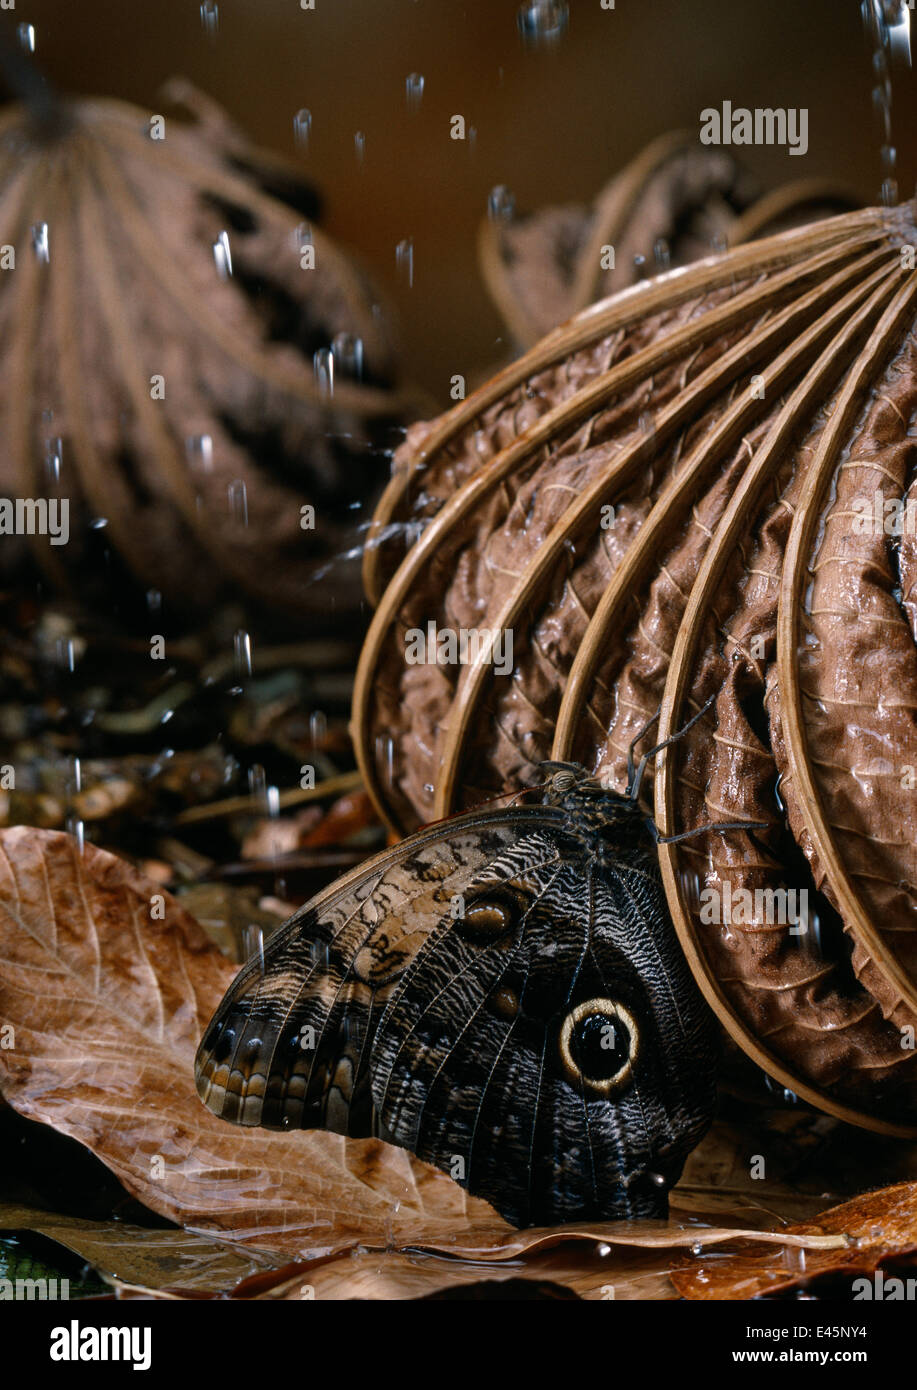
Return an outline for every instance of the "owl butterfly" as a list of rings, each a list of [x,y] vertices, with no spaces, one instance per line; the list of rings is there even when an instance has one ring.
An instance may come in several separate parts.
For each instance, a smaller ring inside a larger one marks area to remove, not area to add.
[[[467,813],[422,830],[333,884],[294,914],[238,976],[206,1031],[195,1062],[199,1095],[212,1112],[238,1124],[280,1129],[321,1128],[359,1137],[378,1136],[438,1166],[517,1225],[665,1214],[668,1189],[712,1119],[716,1030],[681,953],[667,910],[655,850],[655,828],[636,801],[642,772],[653,750],[643,758],[625,796],[606,788],[575,765],[547,764],[542,803]]]

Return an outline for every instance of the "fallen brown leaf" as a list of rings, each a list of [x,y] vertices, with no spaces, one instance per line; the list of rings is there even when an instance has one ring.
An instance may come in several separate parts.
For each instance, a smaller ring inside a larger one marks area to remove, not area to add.
[[[917,1256],[917,1183],[904,1183],[859,1197],[821,1214],[816,1221],[788,1227],[784,1234],[788,1241],[815,1235],[844,1237],[840,1247],[803,1250],[788,1244],[784,1252],[761,1248],[756,1241],[740,1240],[734,1249],[719,1253],[714,1261],[697,1262],[674,1271],[670,1277],[679,1293],[686,1298],[709,1300],[736,1300],[788,1292],[826,1275],[871,1274],[889,1258]]]
[[[0,832],[0,1022],[13,1028],[13,1047],[0,1050],[0,1087],[18,1112],[69,1135],[93,1151],[146,1206],[201,1235],[246,1246],[299,1261],[325,1259],[358,1246],[365,1256],[320,1275],[334,1298],[353,1276],[353,1295],[409,1297],[479,1279],[516,1277],[523,1260],[525,1278],[562,1280],[585,1297],[609,1297],[602,1285],[628,1288],[614,1297],[669,1297],[667,1271],[678,1248],[732,1245],[744,1238],[835,1258],[848,1247],[843,1226],[822,1225],[762,1232],[729,1214],[713,1224],[695,1212],[671,1221],[588,1224],[516,1231],[440,1173],[380,1141],[354,1141],[326,1133],[275,1134],[226,1126],[199,1104],[191,1065],[201,1032],[235,972],[191,916],[157,884],[105,851],[87,845],[84,856],[68,835],[21,827]],[[146,1289],[162,1287],[154,1252],[147,1266],[107,1270],[120,1283]],[[217,1293],[238,1287],[238,1268],[225,1266]],[[168,1288],[193,1291],[203,1288],[178,1278]],[[417,1249],[449,1256],[448,1260],[421,1260]],[[151,918],[151,907],[160,893],[163,916]],[[183,1236],[157,1233],[166,1244]],[[48,1218],[62,1231],[68,1221]],[[205,1279],[217,1282],[216,1264]]]
[[[510,1231],[485,1203],[471,1199],[447,1177],[379,1141],[352,1141],[326,1133],[271,1134],[230,1128],[204,1109],[195,1093],[192,1066],[199,1035],[236,971],[188,914],[164,893],[164,920],[151,920],[151,902],[163,890],[116,857],[88,845],[82,858],[71,836],[19,827],[0,833],[0,1020],[14,1028],[14,1047],[0,1051],[0,1084],[7,1100],[21,1113],[69,1135],[93,1151],[146,1206],[185,1226],[305,1257],[326,1254],[361,1241],[384,1245],[407,1243],[451,1246],[459,1229],[484,1246]]]
[[[119,1221],[96,1222],[9,1203],[0,1203],[0,1231],[17,1230],[34,1232],[68,1249],[90,1264],[105,1279],[153,1288],[212,1293],[233,1287],[254,1274],[279,1264],[282,1257],[242,1248],[179,1229],[153,1230]]]

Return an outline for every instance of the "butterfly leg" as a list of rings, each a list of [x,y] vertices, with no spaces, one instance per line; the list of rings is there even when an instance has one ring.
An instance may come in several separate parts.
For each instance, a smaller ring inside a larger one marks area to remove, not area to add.
[[[700,720],[709,709],[717,697],[718,692],[715,692],[692,718],[679,730],[649,750],[642,756],[634,778],[629,783],[627,795],[630,800],[636,801],[639,795],[640,788],[648,761],[657,753],[679,740]]]
[[[647,823],[656,845],[665,845],[678,842],[706,832],[717,832],[721,833],[731,830],[742,830],[767,829],[771,827],[769,822],[753,822],[749,821],[733,822],[707,823],[690,830],[671,836],[661,836],[652,818],[648,816]]]

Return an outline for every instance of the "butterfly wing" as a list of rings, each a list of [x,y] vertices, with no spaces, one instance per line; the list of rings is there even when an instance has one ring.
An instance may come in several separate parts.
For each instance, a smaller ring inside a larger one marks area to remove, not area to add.
[[[518,1224],[662,1214],[667,1190],[711,1118],[714,1098],[713,1022],[686,967],[670,921],[652,845],[628,846],[626,858],[572,833],[561,809],[546,805],[464,816],[419,833],[334,885],[293,916],[237,978],[205,1033],[197,1059],[198,1090],[208,1107],[237,1124],[328,1129],[357,1136],[377,1134],[436,1165]]]
[[[652,850],[628,854],[628,863],[602,864],[563,834],[548,828],[520,840],[484,871],[470,891],[464,920],[440,924],[429,933],[399,982],[376,1032],[371,1068],[374,1097],[388,1137],[444,1170],[519,1225],[665,1213],[667,1189],[679,1176],[685,1157],[709,1125],[715,1096],[713,1024],[676,943]]]
[[[198,1051],[195,1068],[198,1091],[205,1104],[217,1114],[236,1123],[274,1128],[323,1128],[359,1137],[380,1133],[367,1079],[369,1050],[381,1013],[408,964],[436,926],[448,921],[453,902],[483,868],[499,857],[531,819],[543,817],[539,807],[468,815],[417,834],[337,882],[305,906],[271,937],[262,957],[251,960],[235,980],[206,1031]]]

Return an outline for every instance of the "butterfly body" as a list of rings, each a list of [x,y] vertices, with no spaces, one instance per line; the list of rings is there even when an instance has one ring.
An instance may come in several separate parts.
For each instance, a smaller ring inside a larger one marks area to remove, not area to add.
[[[443,1169],[518,1225],[660,1214],[687,1154],[708,1126],[714,1105],[715,1035],[712,1018],[698,994],[669,920],[651,835],[637,802],[604,788],[577,768],[555,767],[540,805],[471,813],[419,832],[327,890],[293,916],[269,941],[263,959],[245,966],[208,1029],[197,1057],[198,1088],[206,1104],[225,1119],[277,1128],[326,1128],[353,1135],[379,1135]]]

